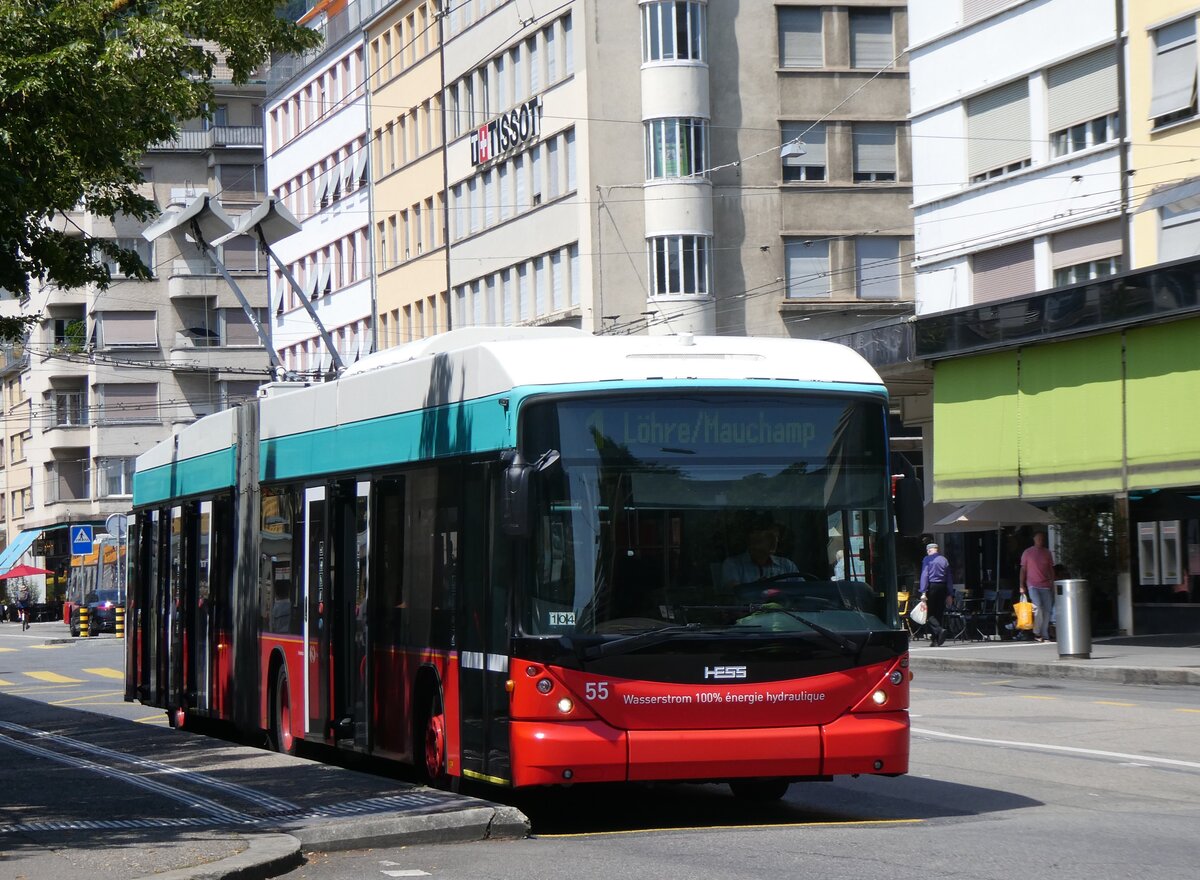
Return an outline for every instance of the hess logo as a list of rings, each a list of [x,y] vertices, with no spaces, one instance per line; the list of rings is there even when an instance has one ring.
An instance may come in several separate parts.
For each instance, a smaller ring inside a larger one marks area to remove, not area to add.
[[[711,679],[725,680],[736,679],[743,679],[747,678],[747,666],[720,666],[710,667],[706,666],[704,669],[704,679]]]

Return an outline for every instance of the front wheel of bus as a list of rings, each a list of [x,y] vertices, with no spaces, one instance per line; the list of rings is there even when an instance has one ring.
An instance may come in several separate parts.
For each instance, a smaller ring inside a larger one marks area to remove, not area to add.
[[[783,798],[790,785],[789,780],[783,779],[764,778],[766,779],[752,779],[736,780],[729,783],[733,794],[737,799],[759,802],[766,802],[779,800]]]
[[[290,696],[286,669],[281,666],[277,674],[273,705],[272,730],[275,750],[283,754],[294,755],[296,746],[292,728],[292,720],[290,706]]]

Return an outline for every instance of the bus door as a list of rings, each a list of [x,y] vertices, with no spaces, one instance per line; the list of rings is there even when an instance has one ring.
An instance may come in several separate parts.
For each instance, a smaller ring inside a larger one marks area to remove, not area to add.
[[[160,619],[164,625],[163,643],[166,647],[162,658],[166,666],[163,677],[166,688],[164,699],[165,708],[172,709],[183,705],[184,671],[184,647],[183,642],[186,594],[185,590],[186,560],[184,549],[184,512],[181,506],[170,508],[170,520],[167,528],[168,554],[168,568],[165,574],[166,585],[162,593],[164,605]]]
[[[327,495],[326,486],[306,488],[304,499],[305,510],[304,557],[304,690],[306,734],[315,734],[324,741],[329,728],[331,637],[333,599],[330,594]]]
[[[495,492],[502,483],[493,469],[481,464],[466,468],[460,540],[461,584],[458,597],[459,679],[462,769],[465,775],[497,782],[512,781],[509,736],[509,700],[505,685],[508,678],[509,629],[508,622],[510,568],[493,539],[497,513]]]
[[[196,708],[206,712],[212,710],[213,626],[212,564],[213,552],[213,501],[200,501],[198,509],[195,576],[195,616],[193,640],[191,651],[194,678],[192,682]]]
[[[330,714],[334,741],[363,751],[368,748],[368,665],[366,661],[368,640],[368,563],[370,544],[370,482],[346,482],[338,484],[334,504],[331,511],[332,523],[331,539],[333,564],[331,583],[331,645],[333,669]]]

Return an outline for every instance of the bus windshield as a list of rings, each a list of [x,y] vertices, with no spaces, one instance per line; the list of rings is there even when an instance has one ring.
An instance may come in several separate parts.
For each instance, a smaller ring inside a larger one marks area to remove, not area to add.
[[[530,403],[523,412],[523,452],[531,461],[550,449],[559,451],[559,460],[535,479],[533,530],[519,616],[525,635],[625,634],[654,631],[721,630],[729,633],[858,632],[897,627],[884,403],[879,398],[747,393],[734,395],[711,392],[696,395],[577,398]]]

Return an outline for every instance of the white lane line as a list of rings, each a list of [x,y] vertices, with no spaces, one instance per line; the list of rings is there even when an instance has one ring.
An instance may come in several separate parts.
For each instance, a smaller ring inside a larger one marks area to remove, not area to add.
[[[1049,744],[1018,741],[1011,741],[965,736],[926,729],[912,728],[911,733],[932,737],[988,745],[1018,748],[1038,751],[1057,752],[1093,757],[1112,758],[1125,762],[1145,763],[1200,770],[1200,762],[1194,762],[1165,758]]]
[[[380,873],[390,877],[410,877],[431,876],[429,873],[422,870],[384,870]]]

